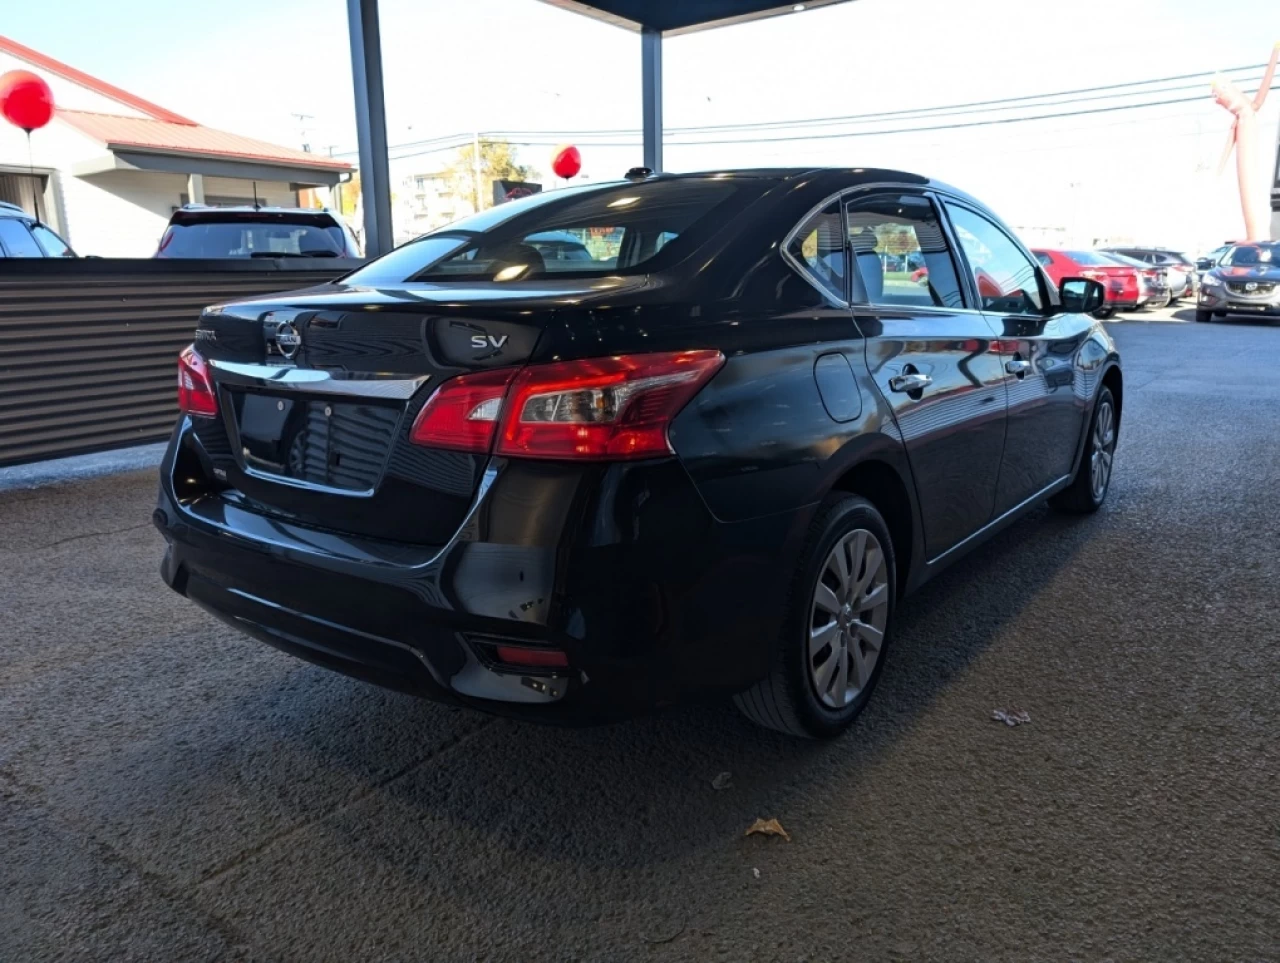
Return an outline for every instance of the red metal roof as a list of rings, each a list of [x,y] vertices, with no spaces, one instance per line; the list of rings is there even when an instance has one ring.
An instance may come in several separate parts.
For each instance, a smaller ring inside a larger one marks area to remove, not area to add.
[[[176,125],[197,126],[196,122],[181,116],[105,82],[10,39],[0,35],[0,50],[39,68],[66,79],[106,97],[133,108],[157,120]]]
[[[114,148],[130,148],[167,153],[179,153],[337,170],[351,170],[351,165],[347,162],[277,145],[271,143],[186,122],[182,124],[158,120],[58,109],[57,117],[89,136]]]

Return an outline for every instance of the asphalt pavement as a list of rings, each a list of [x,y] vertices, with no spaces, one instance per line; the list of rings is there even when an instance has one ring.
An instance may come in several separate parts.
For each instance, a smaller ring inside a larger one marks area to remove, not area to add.
[[[1124,410],[1112,495],[1101,514],[1082,520],[1038,510],[907,601],[883,682],[866,714],[841,741],[801,744],[755,728],[718,703],[598,730],[550,730],[413,701],[290,659],[219,624],[164,587],[157,572],[163,544],[150,525],[155,469],[42,476],[0,492],[0,961],[121,961],[1180,960],[1280,960],[1280,531],[1275,498],[1280,472],[1280,324],[1189,324],[1185,310],[1111,324],[1127,365]],[[755,818],[778,818],[792,839],[742,835]],[[992,720],[993,709],[1025,709],[1032,722],[1013,728]]]

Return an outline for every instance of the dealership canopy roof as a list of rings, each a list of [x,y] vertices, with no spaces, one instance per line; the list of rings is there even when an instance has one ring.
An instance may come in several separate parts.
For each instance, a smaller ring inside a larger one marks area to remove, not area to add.
[[[662,170],[662,37],[834,5],[849,0],[808,0],[781,4],[775,0],[554,0],[542,0],[547,3],[634,31],[641,35],[643,165],[655,171]],[[347,0],[365,224],[365,250],[370,256],[384,253],[392,248],[391,201],[378,9],[380,0]]]
[[[601,0],[594,2],[579,0],[543,0],[548,3],[635,31],[652,30],[669,36],[784,14],[793,13],[843,2],[847,0],[808,0],[802,3],[794,2],[780,3],[775,0]]]

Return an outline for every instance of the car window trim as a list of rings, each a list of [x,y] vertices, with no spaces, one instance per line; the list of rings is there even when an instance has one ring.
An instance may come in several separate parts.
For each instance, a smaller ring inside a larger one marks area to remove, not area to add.
[[[995,314],[1003,316],[1033,318],[1039,320],[1050,318],[1062,313],[1060,301],[1051,294],[1051,290],[1056,292],[1056,288],[1048,282],[1044,268],[1035,257],[997,218],[976,208],[973,204],[946,194],[947,199],[944,203],[944,207],[949,204],[963,208],[987,221],[1010,241],[1033,266],[1044,305],[1038,313],[1007,313],[984,311],[979,312],[990,315]],[[974,304],[981,305],[982,301],[976,287],[976,279],[968,258],[957,238],[956,243],[967,269],[966,273],[973,286],[971,291],[975,297]],[[950,227],[950,219],[948,211],[948,227]]]
[[[945,214],[945,203],[955,201],[972,208],[963,197],[935,186],[922,189],[919,185],[888,181],[877,181],[843,188],[832,193],[813,206],[804,214],[784,237],[780,250],[784,259],[805,281],[826,298],[841,307],[855,309],[877,308],[883,310],[902,310],[903,305],[879,305],[866,302],[854,302],[849,299],[849,285],[851,278],[849,267],[849,249],[846,224],[844,245],[846,264],[846,298],[841,300],[834,298],[829,290],[789,253],[788,247],[809,218],[834,202],[841,203],[841,219],[844,226],[844,198],[849,195],[879,190],[919,193],[934,197],[942,210],[942,226],[954,253],[956,244],[949,219]],[[935,306],[922,306],[911,309],[936,313],[984,315],[982,311],[972,307],[958,308],[942,308]],[[974,303],[970,289],[966,288],[970,303]],[[962,278],[961,284],[969,283]]]

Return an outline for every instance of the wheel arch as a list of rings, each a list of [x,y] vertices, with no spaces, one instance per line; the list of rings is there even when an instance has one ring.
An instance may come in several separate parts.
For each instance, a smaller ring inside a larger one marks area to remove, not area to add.
[[[835,480],[831,490],[856,495],[872,503],[884,518],[893,541],[898,597],[903,596],[910,581],[914,561],[920,557],[919,543],[921,537],[914,501],[911,496],[910,481],[889,461],[875,456],[871,456],[853,465]]]

